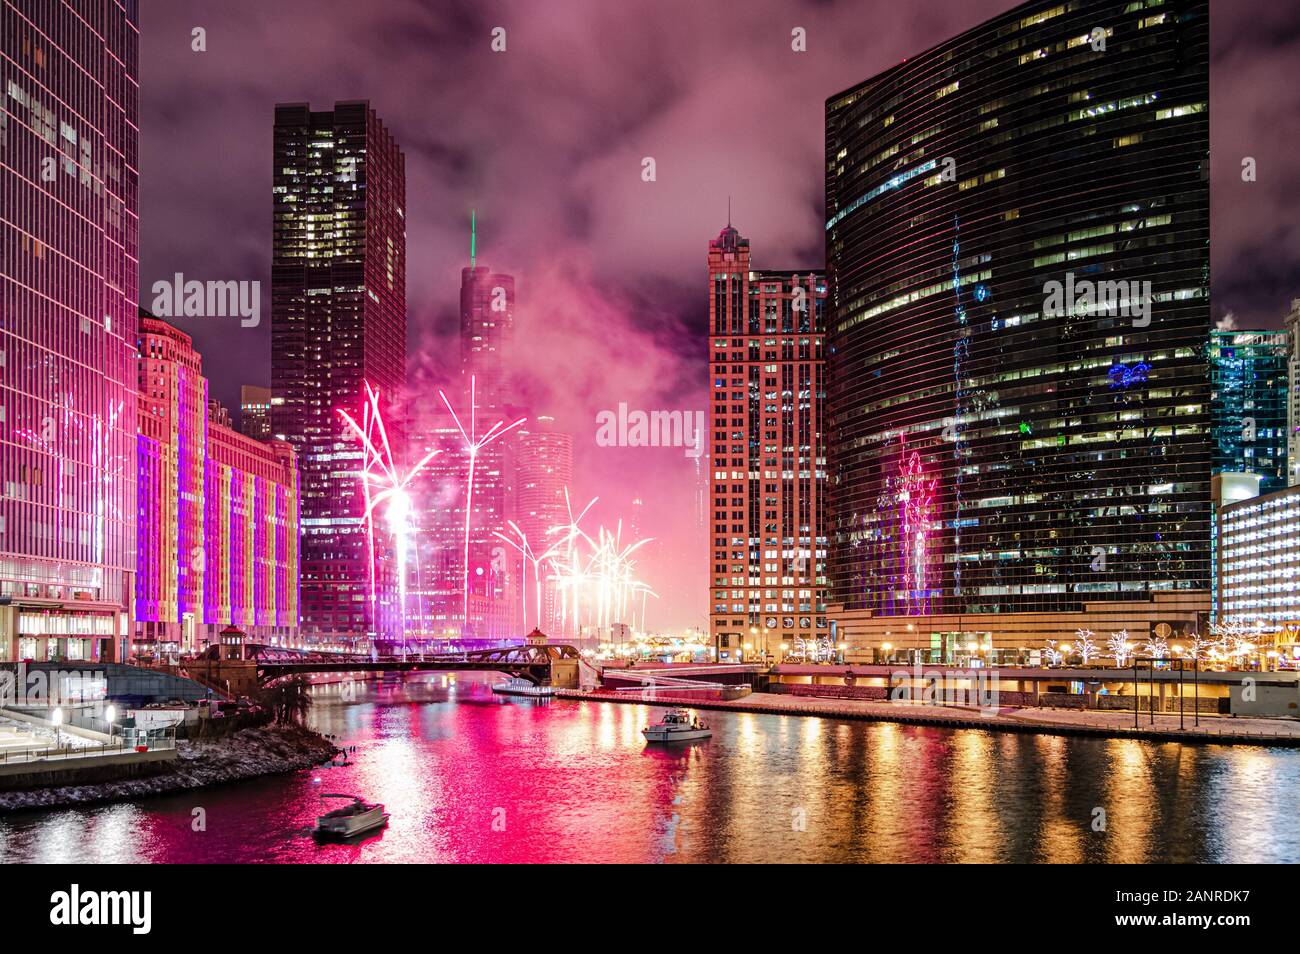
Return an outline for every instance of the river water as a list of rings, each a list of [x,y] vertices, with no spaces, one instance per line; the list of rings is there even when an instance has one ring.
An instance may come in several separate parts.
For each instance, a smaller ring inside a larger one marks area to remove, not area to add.
[[[639,730],[661,711],[646,705],[505,699],[490,693],[491,676],[439,675],[318,687],[311,719],[318,729],[358,748],[352,767],[328,767],[125,804],[0,816],[0,862],[997,862],[1300,862],[1300,835],[1294,822],[1300,782],[1300,751],[994,733],[757,714],[702,712],[715,734],[705,742],[647,746]],[[354,793],[385,803],[392,816],[388,828],[356,844],[317,844],[309,834],[324,792]]]

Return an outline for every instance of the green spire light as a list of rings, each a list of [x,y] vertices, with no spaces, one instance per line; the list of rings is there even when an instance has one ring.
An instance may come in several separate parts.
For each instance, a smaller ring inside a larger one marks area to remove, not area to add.
[[[476,215],[475,210],[471,210],[471,235],[470,258],[471,268],[475,268],[476,254]]]

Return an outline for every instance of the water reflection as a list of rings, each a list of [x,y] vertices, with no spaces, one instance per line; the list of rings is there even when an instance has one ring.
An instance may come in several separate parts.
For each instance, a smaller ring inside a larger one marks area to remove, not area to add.
[[[646,746],[639,732],[658,712],[649,706],[504,699],[490,694],[488,678],[440,676],[319,688],[313,715],[317,728],[359,748],[351,767],[317,769],[126,805],[13,815],[0,819],[0,861],[203,862],[699,861],[1088,862],[1215,861],[1300,861],[1300,840],[1289,822],[1300,777],[1300,752],[987,733],[747,714],[708,713],[713,739],[669,746]],[[392,816],[387,829],[358,843],[317,843],[308,836],[324,792],[356,793],[384,802]],[[194,808],[205,809],[206,827],[196,825]]]

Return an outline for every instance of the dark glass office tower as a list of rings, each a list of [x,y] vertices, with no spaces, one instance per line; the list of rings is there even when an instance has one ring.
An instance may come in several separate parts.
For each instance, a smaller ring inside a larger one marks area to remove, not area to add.
[[[826,101],[826,237],[832,316],[828,329],[829,417],[834,515],[830,575],[832,601],[873,616],[1081,612],[1085,601],[1149,600],[1161,591],[1205,591],[1209,582],[1210,434],[1205,340],[1208,329],[1208,7],[1205,0],[1046,0],[1022,5]]]
[[[301,597],[303,638],[316,641],[380,632],[393,620],[379,600],[369,598],[370,561],[363,523],[364,505],[357,473],[363,460],[359,443],[345,436],[337,411],[340,407],[359,415],[366,382],[379,390],[387,408],[405,383],[405,197],[404,156],[393,138],[367,102],[344,102],[327,111],[314,111],[306,104],[277,105],[274,115],[274,225],[272,285],[272,435],[291,443],[298,452],[301,499]],[[393,608],[391,589],[383,579],[382,599]]]

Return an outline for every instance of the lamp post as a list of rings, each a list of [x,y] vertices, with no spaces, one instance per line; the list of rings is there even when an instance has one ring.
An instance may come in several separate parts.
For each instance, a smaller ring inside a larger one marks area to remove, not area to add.
[[[105,710],[105,717],[108,724],[109,743],[111,747],[113,737],[113,727],[117,714],[115,706],[109,704]]]
[[[56,707],[52,716],[52,721],[56,730],[56,748],[61,747],[61,727],[63,720],[63,712],[60,707]]]

